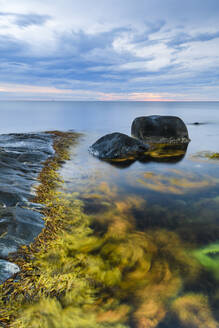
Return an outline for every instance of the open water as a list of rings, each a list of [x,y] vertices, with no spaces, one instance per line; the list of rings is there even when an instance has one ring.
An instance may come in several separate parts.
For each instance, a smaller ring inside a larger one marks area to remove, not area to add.
[[[61,171],[64,181],[63,190],[68,193],[77,193],[78,198],[83,201],[85,213],[97,217],[93,222],[93,227],[99,234],[130,225],[126,237],[130,242],[128,248],[142,249],[136,238],[140,232],[141,238],[151,242],[151,265],[147,277],[151,284],[140,285],[135,279],[143,279],[137,270],[133,269],[133,283],[121,301],[132,298],[140,305],[136,312],[135,322],[141,322],[141,313],[147,313],[149,322],[158,321],[153,325],[144,327],[218,327],[215,320],[219,320],[219,159],[209,159],[209,155],[219,151],[219,102],[0,102],[1,115],[0,132],[5,135],[0,136],[1,158],[0,172],[1,182],[0,197],[1,213],[0,222],[1,240],[0,279],[5,279],[18,269],[3,259],[9,249],[15,250],[18,245],[30,242],[43,226],[42,219],[39,214],[28,201],[33,193],[32,189],[43,160],[52,154],[50,137],[42,132],[48,130],[73,130],[84,133],[78,145],[72,149],[72,159],[65,163]],[[130,134],[132,120],[137,116],[156,115],[178,115],[186,123],[191,141],[184,155],[177,158],[156,158],[152,160],[130,162],[124,165],[112,165],[91,156],[88,152],[88,147],[100,137],[107,133],[118,132]],[[16,179],[25,181],[23,190],[16,185]],[[13,204],[6,204],[12,194],[15,195]],[[10,180],[11,173],[15,182],[13,187]],[[124,274],[124,283],[128,281],[127,274]],[[22,221],[22,214],[26,219]],[[30,237],[29,230],[33,232]]]

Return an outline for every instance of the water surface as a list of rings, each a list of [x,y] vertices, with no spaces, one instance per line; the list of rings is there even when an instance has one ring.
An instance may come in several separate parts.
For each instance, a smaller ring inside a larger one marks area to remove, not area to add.
[[[205,322],[203,327],[217,327],[219,299],[219,215],[219,160],[210,160],[203,151],[218,152],[219,128],[219,102],[212,102],[87,102],[0,102],[2,118],[0,127],[3,133],[54,130],[66,130],[73,129],[84,134],[77,146],[71,149],[71,160],[65,163],[61,171],[64,181],[62,191],[73,194],[83,202],[85,211],[92,219],[92,226],[98,238],[107,233],[121,232],[130,243],[127,252],[133,247],[141,250],[142,237],[149,245],[147,251],[150,257],[150,268],[145,269],[151,282],[142,286],[143,294],[138,287],[143,276],[137,276],[137,270],[133,269],[130,289],[126,287],[129,283],[127,271],[124,275],[125,287],[119,287],[125,294],[117,300],[123,304],[126,300],[130,304],[132,297],[134,307],[139,303],[133,318],[128,322],[130,327],[136,326],[136,321],[141,320],[141,311],[152,317],[150,321],[158,320],[149,327],[171,328],[186,325],[186,321],[179,320],[180,316],[188,317],[189,326],[194,325],[191,304],[195,305],[194,310],[196,319]],[[130,135],[131,123],[136,116],[155,115],[176,115],[183,119],[187,125],[191,141],[184,156],[173,159],[148,160],[131,162],[121,165],[112,164],[99,160],[88,153],[88,147],[104,134],[118,131]],[[199,311],[204,305],[207,309],[203,320]],[[142,265],[140,259],[137,267]],[[144,295],[150,295],[149,299]]]

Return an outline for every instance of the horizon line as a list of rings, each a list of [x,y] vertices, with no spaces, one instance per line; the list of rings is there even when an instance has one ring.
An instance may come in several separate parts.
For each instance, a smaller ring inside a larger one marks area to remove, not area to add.
[[[61,99],[0,99],[0,102],[5,102],[3,101],[12,102],[36,102],[103,102],[107,103],[114,102],[219,102],[219,100],[169,100],[171,99],[166,100],[162,99],[154,100],[123,100],[125,99],[117,100],[98,100],[100,99],[94,100],[79,100]]]

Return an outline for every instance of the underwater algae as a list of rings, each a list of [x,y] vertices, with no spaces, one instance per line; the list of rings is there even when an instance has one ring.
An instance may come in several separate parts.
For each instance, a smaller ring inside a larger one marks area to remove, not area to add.
[[[217,328],[219,325],[212,316],[209,305],[207,297],[201,294],[190,293],[178,298],[172,303],[171,308],[173,312],[178,318],[182,325],[186,327],[192,327],[207,328],[205,327],[213,328]]]
[[[207,246],[195,251],[194,250],[194,255],[202,265],[203,266],[208,270],[212,272],[215,278],[215,279],[219,280],[219,243],[213,243],[209,245],[207,245]]]
[[[219,159],[219,153],[215,153],[211,154],[209,158],[212,159]]]
[[[202,151],[191,155],[191,159],[197,161],[208,161],[210,163],[216,163],[214,164],[218,163],[219,158],[219,154],[218,152],[206,151]]]
[[[170,309],[179,319],[183,327],[188,326],[177,306],[176,302],[183,297],[184,285],[197,279],[200,271],[200,265],[189,252],[186,244],[182,242],[177,234],[164,229],[152,229],[145,231],[140,231],[136,229],[133,209],[141,208],[143,201],[141,197],[133,196],[119,197],[119,192],[116,188],[112,188],[104,181],[97,185],[86,189],[79,200],[77,194],[62,192],[62,185],[58,170],[61,164],[62,158],[68,159],[68,145],[72,137],[70,135],[61,145],[62,153],[45,166],[45,173],[39,177],[41,182],[37,191],[37,200],[46,205],[45,216],[46,227],[32,245],[21,248],[11,259],[21,267],[21,272],[16,280],[10,279],[1,286],[1,298],[0,323],[1,327],[24,328],[54,328],[58,327],[67,328],[74,327],[87,328],[126,328],[130,327],[145,328],[157,327],[164,319]],[[204,301],[206,312],[210,319],[206,324],[206,328],[219,327],[210,310],[206,297],[198,293],[196,303],[200,304],[199,294]],[[84,205],[88,199],[94,199],[98,204],[102,204],[102,211],[93,214],[85,213]],[[193,327],[197,327],[197,319],[194,315],[189,322]],[[188,314],[188,302],[184,301],[182,306]],[[72,136],[75,143],[78,137]],[[59,154],[58,144],[55,152]],[[197,311],[199,317],[201,312]]]
[[[81,208],[82,204],[76,200],[68,200],[71,208],[67,214],[73,216],[72,222],[67,219],[67,226],[71,225],[73,229],[60,232],[55,239],[51,241],[49,249],[43,252],[39,252],[34,264],[38,270],[38,276],[35,285],[37,292],[29,290],[29,296],[36,304],[26,307],[18,319],[13,322],[11,327],[57,327],[62,319],[62,327],[103,327],[123,327],[126,322],[133,321],[137,327],[156,327],[159,321],[163,319],[167,311],[167,304],[176,297],[182,286],[182,276],[186,275],[188,279],[193,279],[198,274],[196,264],[182,249],[180,240],[175,234],[164,231],[157,231],[152,235],[130,230],[130,225],[125,226],[123,221],[123,234],[114,234],[114,222],[110,222],[106,233],[100,237],[94,234],[89,227],[89,219],[83,212]],[[178,263],[170,264],[165,257],[179,257]],[[25,306],[30,302],[24,301]],[[159,249],[163,249],[159,256]],[[119,219],[115,218],[117,224]]]
[[[201,177],[195,173],[182,171],[180,170],[172,169],[163,174],[157,174],[153,172],[145,172],[142,177],[137,180],[138,183],[147,188],[152,190],[164,193],[168,193],[180,195],[184,194],[188,192],[192,192],[194,190],[205,188],[217,185],[219,183],[219,179],[213,178],[207,175]]]

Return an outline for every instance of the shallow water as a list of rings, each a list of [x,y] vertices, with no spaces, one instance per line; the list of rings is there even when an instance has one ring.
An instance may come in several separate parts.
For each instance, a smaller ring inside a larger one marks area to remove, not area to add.
[[[209,160],[202,151],[218,152],[219,128],[219,103],[138,103],[66,102],[40,102],[36,103],[21,102],[17,103],[0,103],[3,119],[1,129],[5,132],[23,131],[64,130],[72,129],[85,132],[78,145],[71,150],[71,160],[66,162],[61,170],[64,181],[62,191],[73,194],[83,202],[85,211],[92,219],[92,227],[99,237],[110,231],[124,232],[125,227],[129,226],[125,236],[130,242],[130,250],[134,242],[138,248],[138,241],[133,236],[141,233],[146,240],[151,240],[152,249],[147,249],[152,258],[151,270],[153,277],[150,284],[142,287],[145,293],[150,295],[149,299],[142,297],[137,282],[144,278],[132,277],[132,284],[130,290],[124,287],[125,293],[121,301],[133,298],[133,302],[141,304],[134,315],[139,319],[139,313],[143,311],[154,319],[159,317],[159,312],[163,313],[157,323],[147,327],[173,328],[181,326],[209,327],[203,323],[194,325],[190,303],[196,304],[196,319],[204,321],[199,312],[199,308],[207,307],[203,297],[208,296],[208,307],[206,315],[210,327],[218,327],[213,318],[218,320],[219,292],[218,282],[219,276],[219,160]],[[186,122],[191,141],[185,154],[177,159],[168,158],[130,162],[122,165],[106,163],[95,158],[88,153],[88,147],[104,134],[117,131],[129,134],[132,120],[138,116],[154,114],[179,116]],[[169,281],[162,272],[169,268]],[[178,319],[183,316],[189,318],[187,323]],[[145,305],[153,303],[152,310]],[[196,121],[204,124],[193,125]],[[123,280],[128,284],[126,275]],[[15,112],[20,114],[15,118]],[[132,327],[131,321],[128,326]]]
[[[181,306],[184,313],[190,302],[195,303],[197,307],[203,307],[202,297],[208,297],[209,310],[208,319],[210,323],[213,316],[219,320],[218,312],[219,298],[218,294],[219,262],[219,161],[206,158],[190,151],[182,158],[177,161],[170,158],[141,162],[137,161],[126,164],[110,163],[99,160],[88,153],[87,148],[98,135],[90,133],[83,136],[78,146],[72,150],[72,159],[64,164],[61,173],[65,182],[62,191],[69,193],[76,193],[76,197],[83,201],[85,213],[92,217],[92,228],[101,236],[113,228],[116,222],[118,234],[124,225],[131,225],[131,233],[144,233],[146,240],[150,236],[154,241],[154,247],[162,247],[158,256],[165,257],[165,264],[172,268],[171,274],[174,278],[176,269],[181,284],[178,290],[174,290],[173,295],[165,296],[169,294],[163,286],[166,284],[164,276],[159,278],[158,291],[154,291],[153,281],[144,291],[151,293],[151,298],[156,305],[162,307],[159,302],[164,298],[163,302],[168,304],[164,318],[155,325],[145,327],[178,327]],[[158,265],[155,272],[160,272],[163,264],[155,256],[153,266]],[[192,274],[188,272],[193,265],[192,260],[196,259],[197,272]],[[134,293],[132,287],[126,296],[128,297]],[[173,315],[173,309],[178,302],[176,314]],[[197,308],[196,318],[200,318]],[[209,326],[204,323],[203,327],[211,327],[209,322]],[[125,238],[131,238],[128,232]],[[145,309],[146,314],[151,309]],[[157,312],[153,317],[159,317]],[[170,279],[169,284],[175,283]],[[189,259],[184,258],[186,253]],[[160,297],[155,293],[161,293]],[[193,321],[189,321],[192,327]],[[128,246],[131,247],[131,240]],[[198,300],[200,294],[201,300]]]

